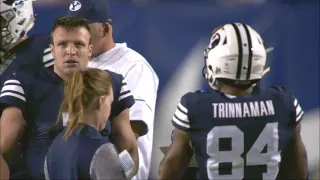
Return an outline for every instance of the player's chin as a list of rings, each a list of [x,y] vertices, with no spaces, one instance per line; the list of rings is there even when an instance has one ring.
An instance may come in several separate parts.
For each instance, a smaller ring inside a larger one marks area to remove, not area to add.
[[[81,70],[80,66],[73,66],[75,67],[70,67],[64,68],[64,73],[68,75],[71,75],[75,72]]]

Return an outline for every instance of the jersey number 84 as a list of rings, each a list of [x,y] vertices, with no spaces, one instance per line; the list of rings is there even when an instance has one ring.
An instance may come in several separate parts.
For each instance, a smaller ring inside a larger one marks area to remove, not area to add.
[[[266,124],[263,130],[248,152],[243,156],[246,158],[246,162],[244,165],[244,158],[241,157],[244,151],[244,134],[238,127],[234,125],[228,126],[217,126],[212,129],[207,135],[207,154],[209,155],[209,159],[207,161],[207,173],[209,179],[240,179],[244,178],[244,166],[267,165],[267,172],[263,174],[263,179],[275,179],[279,171],[280,153],[278,149],[278,144],[279,139],[278,134],[278,122]],[[219,138],[226,138],[231,139],[231,151],[219,151]],[[225,174],[219,173],[219,166],[227,163],[232,164],[231,173],[229,174]],[[266,145],[267,145],[267,153],[261,153]]]

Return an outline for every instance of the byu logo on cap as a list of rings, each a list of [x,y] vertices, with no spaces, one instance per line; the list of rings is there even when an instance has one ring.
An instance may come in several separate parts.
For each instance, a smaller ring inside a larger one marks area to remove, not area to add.
[[[82,5],[81,4],[79,1],[73,1],[70,5],[69,10],[72,11],[76,11],[80,9]]]

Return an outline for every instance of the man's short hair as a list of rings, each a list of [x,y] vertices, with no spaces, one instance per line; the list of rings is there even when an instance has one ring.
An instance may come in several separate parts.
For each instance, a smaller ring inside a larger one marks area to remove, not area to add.
[[[58,18],[56,19],[53,27],[51,31],[51,44],[53,44],[53,36],[52,36],[54,31],[58,28],[63,28],[67,30],[67,31],[82,27],[86,29],[89,33],[91,36],[91,31],[89,25],[83,18],[71,17],[61,17],[63,18]]]

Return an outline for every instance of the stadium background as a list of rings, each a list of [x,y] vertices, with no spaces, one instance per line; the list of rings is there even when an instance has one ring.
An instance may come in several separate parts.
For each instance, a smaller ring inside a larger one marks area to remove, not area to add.
[[[156,71],[160,80],[156,110],[153,155],[150,178],[157,178],[157,168],[162,156],[159,146],[169,145],[172,126],[170,121],[180,97],[186,92],[206,87],[206,83],[201,76],[201,69],[203,65],[203,51],[208,42],[212,29],[219,25],[230,22],[242,22],[250,25],[260,33],[265,42],[266,47],[274,47],[274,51],[268,54],[268,65],[272,65],[272,70],[265,78],[262,83],[263,86],[276,85],[284,85],[289,87],[296,95],[305,112],[303,123],[302,135],[308,152],[309,166],[313,178],[319,179],[319,70],[319,52],[320,48],[319,41],[319,0],[296,0],[292,1],[286,0],[278,1],[256,0],[145,0],[123,1],[110,1],[113,18],[114,38],[116,42],[127,42],[128,46],[141,53],[146,58]],[[35,10],[37,17],[35,28],[28,34],[49,34],[55,18],[66,14],[68,6],[64,4],[66,0],[37,0]]]

